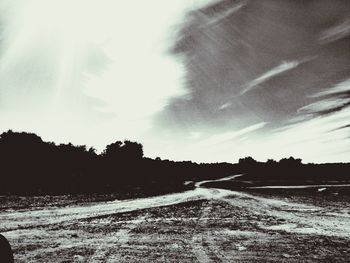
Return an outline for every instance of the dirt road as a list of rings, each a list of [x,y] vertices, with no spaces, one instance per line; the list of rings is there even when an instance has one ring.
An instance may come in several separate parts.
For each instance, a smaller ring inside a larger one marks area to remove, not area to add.
[[[350,208],[344,203],[327,203],[327,199],[321,205],[310,202],[298,202],[288,196],[273,197],[259,194],[218,189],[202,188],[203,183],[196,183],[197,188],[186,192],[132,200],[92,203],[76,206],[18,210],[14,211],[10,209],[0,212],[0,230],[10,241],[14,249],[16,262],[229,262],[330,262],[347,262],[350,254]],[[234,179],[234,175],[225,179]]]

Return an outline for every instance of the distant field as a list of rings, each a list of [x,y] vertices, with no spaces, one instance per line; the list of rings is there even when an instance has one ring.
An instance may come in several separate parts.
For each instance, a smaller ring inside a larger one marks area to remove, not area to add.
[[[120,201],[114,201],[114,195],[80,196],[10,198],[1,197],[0,230],[9,240],[14,250],[16,262],[170,262],[331,262],[348,262],[350,251],[350,224],[349,187],[298,189],[252,189],[242,192],[220,189],[200,187],[186,192],[154,197]]]

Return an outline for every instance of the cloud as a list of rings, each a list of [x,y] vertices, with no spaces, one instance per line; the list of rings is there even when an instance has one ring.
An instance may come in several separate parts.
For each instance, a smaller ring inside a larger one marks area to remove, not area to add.
[[[310,104],[303,107],[298,110],[299,113],[304,114],[328,114],[342,109],[345,107],[350,105],[350,98],[331,98],[329,99],[321,100]]]
[[[221,143],[226,143],[229,141],[239,138],[243,136],[261,129],[267,124],[263,122],[262,123],[258,123],[244,128],[239,130],[221,133],[213,135],[208,138],[201,141],[196,145],[194,146],[207,147],[211,147],[215,145],[217,145]]]
[[[348,79],[326,90],[320,91],[307,97],[314,98],[320,99],[319,100],[310,104],[304,106],[298,110],[298,113],[301,114],[321,115],[328,114],[339,111],[349,106],[350,106],[350,93],[349,95],[350,87],[350,80]]]
[[[326,96],[333,95],[338,95],[344,93],[349,93],[350,91],[350,79],[348,79],[338,84],[333,87],[316,93],[309,96],[309,97],[314,98]]]
[[[219,14],[215,14],[214,17],[210,17],[208,16],[209,21],[202,26],[212,26],[221,22],[239,10],[247,4],[247,1],[240,1],[242,2],[238,2],[237,4],[230,7],[226,9],[220,13]]]
[[[292,69],[296,68],[301,62],[302,61],[283,61],[282,63],[266,72],[257,78],[256,78],[248,83],[246,87],[241,91],[240,95],[242,95],[258,86],[260,84],[274,77]]]
[[[229,102],[222,104],[219,108],[219,110],[223,110],[228,108],[233,104],[230,102]]]
[[[322,32],[319,39],[322,44],[323,42],[323,44],[335,41],[349,36],[350,34],[350,19],[347,19],[341,23],[327,29]]]

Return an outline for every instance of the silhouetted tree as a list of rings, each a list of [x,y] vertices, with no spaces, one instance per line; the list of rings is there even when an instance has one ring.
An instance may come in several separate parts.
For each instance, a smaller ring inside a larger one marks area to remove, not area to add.
[[[256,160],[251,157],[246,157],[244,158],[240,158],[239,161],[239,165],[245,169],[255,169],[258,163]]]
[[[275,165],[278,163],[276,161],[272,159],[268,159],[266,163],[268,165]]]
[[[297,158],[296,160],[294,157],[290,157],[288,158],[284,158],[279,161],[280,164],[283,165],[291,166],[300,165],[302,164],[302,159]]]
[[[140,143],[129,141],[117,141],[108,145],[101,154],[97,154],[95,149],[80,145],[76,146],[70,143],[57,145],[51,142],[45,142],[38,136],[31,133],[9,131],[0,134],[0,194],[53,194],[76,193],[117,192],[122,194],[143,195],[148,195],[188,189],[192,184],[183,185],[185,181],[192,181],[213,179],[239,173],[244,173],[247,180],[267,181],[272,180],[296,181],[309,180],[329,180],[350,181],[350,164],[303,164],[300,159],[296,159],[292,157],[282,159],[278,162],[270,159],[265,163],[256,161],[251,157],[240,158],[238,164],[222,163],[200,164],[189,161],[176,162],[168,160],[145,158],[143,154],[143,148]]]

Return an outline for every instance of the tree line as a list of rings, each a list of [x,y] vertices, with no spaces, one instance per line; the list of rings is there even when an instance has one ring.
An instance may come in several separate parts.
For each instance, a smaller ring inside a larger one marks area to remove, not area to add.
[[[0,194],[17,194],[24,195],[80,193],[119,193],[127,195],[153,195],[189,189],[194,186],[183,182],[214,179],[239,173],[245,173],[253,180],[265,180],[273,178],[307,178],[311,177],[322,178],[322,176],[347,180],[350,171],[349,164],[328,164],[324,165],[310,164],[302,164],[301,159],[287,158],[283,159],[278,162],[270,160],[265,163],[259,162],[250,157],[242,158],[237,164],[229,163],[197,163],[189,161],[176,162],[171,160],[153,159],[144,156],[142,143],[127,141],[117,141],[106,146],[103,152],[99,154],[92,148],[88,148],[84,145],[62,144],[56,144],[52,142],[45,142],[37,134],[22,132],[14,132],[10,130],[0,135]]]
[[[142,145],[136,142],[128,141],[117,141],[106,146],[103,152],[99,154],[92,148],[88,148],[84,145],[62,144],[56,144],[52,142],[44,142],[37,134],[22,132],[14,132],[10,130],[0,135],[0,194],[53,194],[76,193],[102,193],[111,192],[149,194],[156,194],[164,192],[177,191],[188,188],[183,183],[187,180],[194,180],[198,178],[213,178],[217,175],[229,175],[232,170],[232,164],[198,164],[190,161],[176,162],[167,160],[144,158]]]

